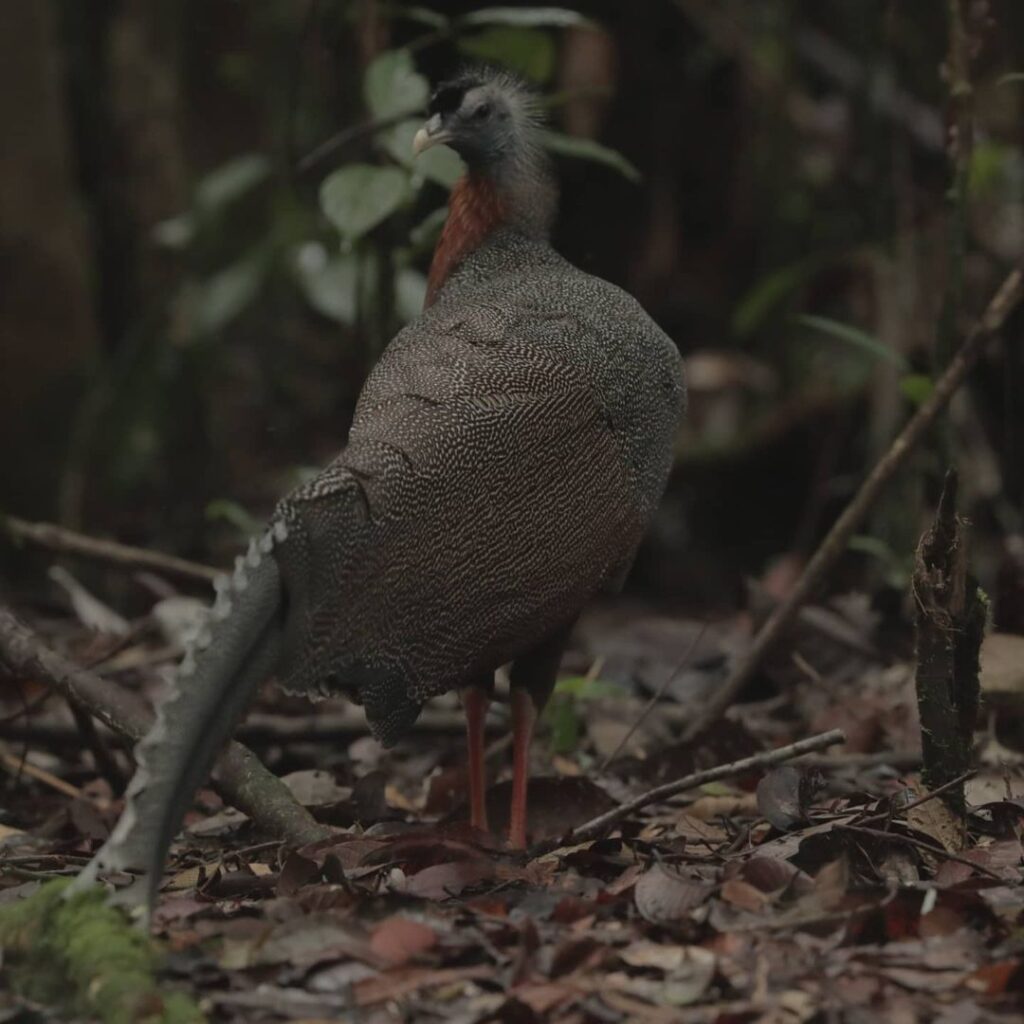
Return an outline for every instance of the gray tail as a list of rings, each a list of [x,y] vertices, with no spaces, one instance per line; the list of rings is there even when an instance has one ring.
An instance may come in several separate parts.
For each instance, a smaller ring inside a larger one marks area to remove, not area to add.
[[[169,849],[196,791],[208,775],[217,756],[249,704],[258,687],[272,672],[281,647],[283,598],[279,570],[271,552],[277,533],[283,534],[283,523],[252,543],[245,557],[239,559],[232,577],[217,582],[218,595],[207,622],[195,638],[157,711],[155,724],[136,747],[136,771],[127,790],[125,809],[109,838],[71,887],[74,892],[93,883],[99,871],[137,869],[143,873],[133,886],[116,894],[116,900],[130,905],[147,918],[154,904]]]

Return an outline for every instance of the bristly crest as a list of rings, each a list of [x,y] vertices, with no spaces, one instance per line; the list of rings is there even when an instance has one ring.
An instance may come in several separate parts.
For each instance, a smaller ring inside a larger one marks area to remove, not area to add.
[[[509,70],[492,64],[476,63],[464,67],[457,74],[441,83],[431,97],[428,107],[428,115],[451,113],[459,108],[467,92],[474,89],[487,86],[493,87],[505,98],[514,114],[518,115],[523,127],[539,128],[543,123],[544,117],[538,94],[528,80]]]

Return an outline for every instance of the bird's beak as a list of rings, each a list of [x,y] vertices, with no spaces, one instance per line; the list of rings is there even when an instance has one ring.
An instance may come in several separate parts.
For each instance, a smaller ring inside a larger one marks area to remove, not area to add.
[[[415,134],[412,146],[414,158],[433,146],[448,142],[452,135],[442,126],[441,114],[435,114]]]

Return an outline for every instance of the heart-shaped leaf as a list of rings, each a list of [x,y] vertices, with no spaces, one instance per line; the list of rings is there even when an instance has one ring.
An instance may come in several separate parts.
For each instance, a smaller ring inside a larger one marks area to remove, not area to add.
[[[407,50],[387,50],[374,59],[367,69],[364,78],[364,98],[371,113],[378,119],[389,118],[417,111],[425,106],[429,93],[429,85],[425,77],[416,72],[411,56]]]
[[[320,188],[320,206],[325,215],[347,241],[355,241],[384,220],[400,206],[406,197],[408,186],[406,174],[399,168],[354,164],[342,168],[325,179]]]
[[[496,24],[531,27],[566,27],[593,24],[588,18],[576,11],[558,7],[530,7],[526,8],[504,7],[491,7],[475,11],[460,19],[463,24]]]
[[[498,25],[459,40],[458,45],[460,51],[484,62],[504,65],[534,82],[543,83],[549,80],[555,68],[555,46],[553,38],[543,30]]]

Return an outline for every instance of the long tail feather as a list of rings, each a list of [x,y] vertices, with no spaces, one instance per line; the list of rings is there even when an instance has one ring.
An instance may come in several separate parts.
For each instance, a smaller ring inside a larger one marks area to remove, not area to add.
[[[273,530],[251,544],[247,555],[239,560],[233,575],[217,584],[218,595],[207,623],[194,640],[157,712],[156,723],[136,747],[136,772],[127,790],[125,810],[107,841],[73,884],[73,892],[93,883],[100,871],[140,869],[143,875],[114,898],[135,908],[147,919],[156,897],[168,850],[196,791],[211,770],[214,760],[244,713],[257,688],[272,672],[281,647],[282,591],[279,569],[271,552],[275,539],[282,539],[283,527],[279,524],[276,536]]]

